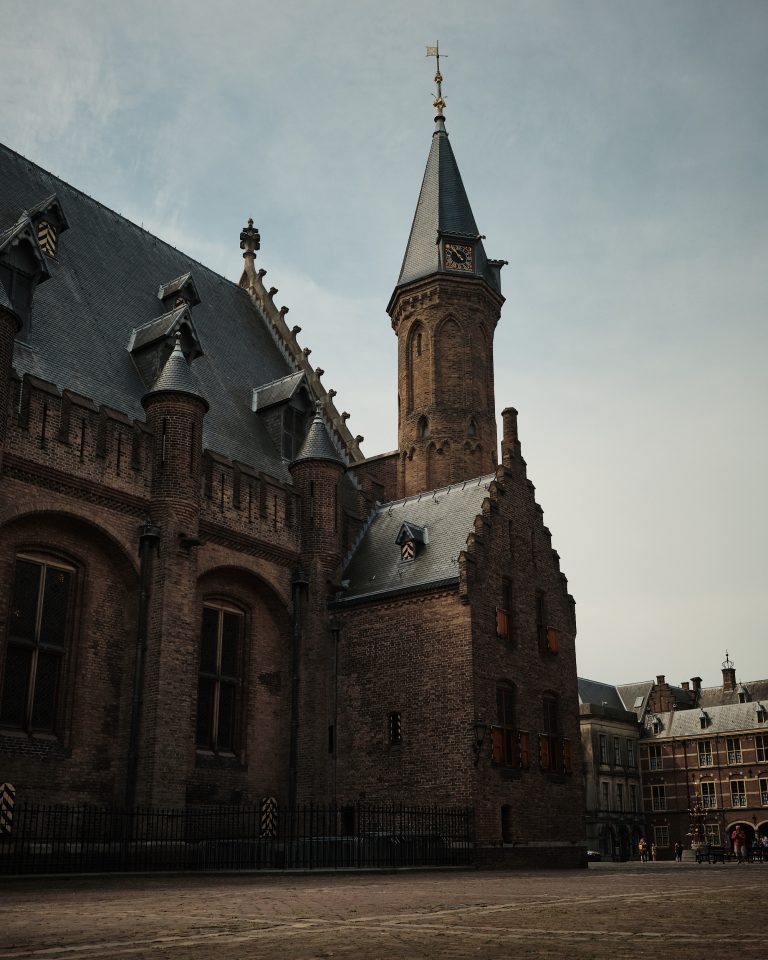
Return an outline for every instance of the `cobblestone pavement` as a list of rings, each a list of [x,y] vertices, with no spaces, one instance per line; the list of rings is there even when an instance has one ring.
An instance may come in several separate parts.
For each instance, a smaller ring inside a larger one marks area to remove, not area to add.
[[[562,960],[621,960],[649,953],[685,960],[767,957],[764,919],[768,895],[768,864],[708,865],[662,864],[592,865],[588,871],[463,872],[341,875],[269,875],[105,877],[12,880],[0,883],[0,957],[16,960],[136,960],[142,958],[177,960],[310,960],[314,958],[386,958],[392,960],[487,958],[558,958]]]

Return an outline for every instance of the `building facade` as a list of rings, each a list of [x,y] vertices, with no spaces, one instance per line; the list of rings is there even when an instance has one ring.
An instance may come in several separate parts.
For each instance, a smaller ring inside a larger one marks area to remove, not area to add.
[[[580,678],[581,724],[587,787],[587,838],[602,854],[624,857],[628,852],[623,841],[616,846],[615,837],[623,830],[631,836],[630,854],[636,856],[638,831],[656,846],[659,859],[672,859],[675,842],[691,846],[691,810],[700,805],[704,815],[704,840],[729,848],[732,830],[740,823],[750,844],[768,832],[768,680],[737,682],[735,667],[726,654],[721,686],[704,688],[700,676],[673,686],[661,674],[653,681],[615,687]],[[627,790],[642,791],[637,811],[626,806]]]
[[[0,150],[0,777],[15,784],[20,799],[176,806],[260,801],[349,803],[362,798],[473,806],[481,845],[512,862],[548,855],[552,863],[581,863],[584,836],[576,680],[574,606],[521,453],[515,409],[505,409],[500,457],[494,416],[493,333],[501,311],[500,262],[487,259],[448,138],[439,97],[434,133],[403,267],[388,308],[398,348],[398,450],[366,459],[308,355],[256,263],[261,238],[250,220],[239,236],[244,265],[240,284],[231,283],[5,147]]]
[[[640,726],[634,709],[628,711],[616,687],[579,678],[581,736],[584,759],[586,806],[586,833],[588,848],[599,852],[605,860],[630,860],[637,850],[640,839],[646,832],[642,798],[642,785],[640,777]]]

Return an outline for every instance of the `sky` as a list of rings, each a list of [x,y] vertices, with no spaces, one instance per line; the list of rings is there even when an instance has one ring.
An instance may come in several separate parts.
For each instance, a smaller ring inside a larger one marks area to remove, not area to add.
[[[741,680],[768,678],[766,451],[768,328],[768,6],[765,0],[440,0],[286,0],[216,1],[0,0],[0,138],[14,149],[235,282],[243,269],[238,234],[250,216],[262,235],[258,261],[313,357],[368,456],[396,448],[396,342],[385,308],[397,280],[431,140],[434,61],[425,58],[425,46],[440,43],[447,128],[488,256],[509,261],[501,275],[506,301],[495,337],[496,407],[516,406],[527,467],[577,605],[579,675],[617,684],[664,675],[675,684],[696,674],[716,686],[727,648]]]

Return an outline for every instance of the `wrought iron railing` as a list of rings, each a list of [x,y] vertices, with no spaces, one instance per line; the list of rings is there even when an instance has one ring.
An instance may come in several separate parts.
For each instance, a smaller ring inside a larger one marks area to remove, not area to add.
[[[138,808],[130,811],[104,807],[16,804],[11,832],[0,838],[0,874],[100,872],[298,870],[415,867],[472,865],[474,846],[474,821],[472,809],[387,803],[361,803],[345,806],[309,804],[288,810],[263,803],[257,806],[244,805],[177,809]]]

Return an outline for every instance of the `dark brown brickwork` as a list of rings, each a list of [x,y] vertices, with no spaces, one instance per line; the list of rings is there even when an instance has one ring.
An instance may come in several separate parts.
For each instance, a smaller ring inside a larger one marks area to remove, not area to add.
[[[398,290],[391,308],[392,326],[398,338],[398,429],[400,458],[399,498],[491,472],[496,464],[497,439],[494,406],[493,361],[493,337],[502,301],[482,280],[436,276]]]

